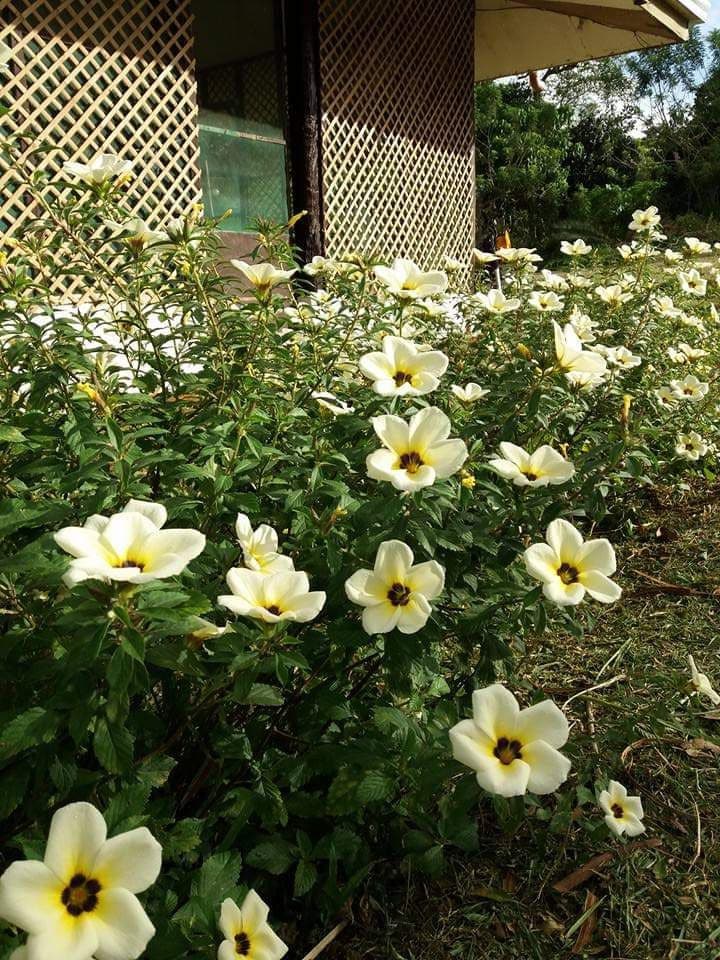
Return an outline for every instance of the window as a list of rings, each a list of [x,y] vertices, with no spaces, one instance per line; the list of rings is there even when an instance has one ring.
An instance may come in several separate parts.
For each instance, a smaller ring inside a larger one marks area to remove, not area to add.
[[[262,217],[285,223],[288,216],[288,197],[285,130],[285,104],[278,6],[274,0],[193,0],[196,66],[198,90],[200,154],[203,196],[206,214],[215,217],[232,208],[232,215],[223,222],[222,229],[233,234],[251,231],[254,218]]]

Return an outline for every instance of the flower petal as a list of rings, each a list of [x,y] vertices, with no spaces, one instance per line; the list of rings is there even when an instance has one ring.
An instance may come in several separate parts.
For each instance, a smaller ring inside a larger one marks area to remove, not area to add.
[[[66,806],[58,810],[52,818],[44,859],[45,864],[63,881],[67,882],[76,872],[88,875],[99,851],[106,839],[106,824],[102,815],[91,803],[77,802]]]
[[[67,922],[63,921],[37,936],[30,936],[27,942],[27,952],[28,960],[46,960],[57,957],[63,960],[90,960],[94,955],[101,960],[97,951],[99,941],[96,923],[83,922]]]
[[[241,919],[241,928],[251,936],[257,933],[267,922],[269,911],[269,907],[256,892],[253,888],[247,894],[240,907]]]
[[[425,463],[434,469],[437,477],[443,479],[451,476],[461,468],[468,456],[468,451],[463,439],[448,439],[436,443],[430,448],[426,448],[424,456]]]
[[[472,697],[474,722],[495,744],[501,736],[509,737],[514,733],[520,710],[517,700],[511,692],[504,686],[500,684],[494,684],[480,690],[476,690]]]
[[[528,573],[537,580],[546,583],[551,583],[558,579],[557,572],[560,566],[560,561],[553,548],[546,544],[540,543],[529,546],[524,553],[524,560]]]
[[[572,606],[579,605],[585,597],[585,589],[582,583],[565,584],[558,576],[554,580],[543,583],[543,594],[552,602],[560,606]]]
[[[520,711],[517,721],[515,731],[517,737],[524,745],[540,739],[554,748],[562,747],[567,741],[569,733],[569,727],[567,719],[562,710],[550,700],[546,700]]]
[[[110,838],[101,848],[92,869],[93,875],[101,882],[103,889],[121,887],[133,893],[140,893],[152,885],[159,875],[162,859],[162,847],[146,827],[141,827]]]
[[[93,913],[94,925],[96,929],[99,945],[95,952],[96,960],[137,960],[145,950],[150,940],[155,935],[155,929],[136,896],[126,889],[116,888],[101,892],[98,908]]]
[[[396,371],[393,364],[383,352],[378,351],[368,353],[361,357],[358,364],[359,368],[364,375],[370,379],[375,380],[392,380]]]
[[[351,602],[364,606],[373,605],[380,601],[377,595],[368,591],[368,580],[373,575],[373,571],[366,569],[361,569],[352,574],[345,582],[345,589],[346,595]]]
[[[5,871],[0,878],[0,917],[9,923],[32,934],[40,933],[63,921],[67,914],[60,900],[63,887],[63,883],[46,864],[39,861],[14,861]]]
[[[405,584],[415,593],[420,593],[429,600],[436,598],[444,589],[445,569],[437,562],[433,560],[414,565],[405,576]]]
[[[369,635],[387,633],[393,630],[397,624],[400,614],[400,607],[393,605],[389,600],[385,602],[366,607],[363,611],[362,620],[362,626]]]
[[[144,572],[165,576],[175,575],[179,573],[205,549],[206,541],[205,535],[194,529],[170,529],[161,530],[147,538],[142,547],[142,560],[144,564]]]
[[[607,577],[594,570],[590,571],[584,572],[579,575],[579,582],[593,598],[603,603],[612,603],[617,601],[620,597],[623,589]]]
[[[106,560],[107,555],[100,543],[100,532],[84,527],[71,526],[61,529],[54,534],[54,540],[60,548],[74,557],[79,558],[91,556],[99,556]]]
[[[371,418],[371,422],[376,434],[386,448],[400,454],[407,451],[408,447],[409,429],[408,425],[402,418],[392,415],[384,415]]]
[[[449,437],[451,426],[449,418],[439,409],[435,407],[428,407],[421,410],[411,418],[409,426],[409,444],[411,448],[423,452]]]
[[[131,499],[124,509],[124,512],[133,512],[140,513],[152,522],[158,529],[163,527],[167,520],[167,510],[162,504],[151,502]]]
[[[522,760],[515,760],[509,764],[504,764],[492,755],[476,773],[476,780],[482,788],[491,793],[506,797],[521,796],[527,792],[529,778],[531,773],[529,765]]]
[[[399,631],[404,634],[411,634],[415,633],[424,627],[432,612],[432,608],[426,598],[422,594],[418,593],[412,595],[408,603],[403,606],[399,606],[400,615],[397,621],[397,627]]]
[[[220,929],[227,940],[232,941],[237,933],[242,930],[242,916],[240,908],[231,898],[226,898],[223,902],[221,906],[219,925]]]
[[[584,542],[581,534],[572,524],[561,518],[557,518],[550,523],[546,532],[546,541],[551,546],[555,553],[562,562],[574,564]]]
[[[581,570],[595,570],[607,576],[614,574],[616,570],[616,558],[614,549],[607,539],[598,539],[585,542],[578,554],[577,559]]]
[[[530,766],[530,773],[527,785],[531,792],[539,794],[546,794],[554,792],[567,779],[571,766],[570,761],[558,751],[540,739],[535,742],[523,745],[522,753],[523,760]]]
[[[383,581],[387,583],[388,587],[397,582],[405,583],[405,578],[412,565],[414,557],[412,551],[408,545],[398,539],[382,542],[378,549],[374,566],[374,573]]]

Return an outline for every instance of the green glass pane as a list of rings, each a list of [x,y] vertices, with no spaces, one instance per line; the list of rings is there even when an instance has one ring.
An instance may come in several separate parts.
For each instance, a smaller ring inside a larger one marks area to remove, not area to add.
[[[235,130],[201,123],[199,129],[202,170],[203,197],[206,213],[214,217],[232,208],[233,214],[223,222],[222,229],[231,232],[242,232],[252,229],[253,218],[261,217],[284,223],[288,217],[284,144],[246,138]]]

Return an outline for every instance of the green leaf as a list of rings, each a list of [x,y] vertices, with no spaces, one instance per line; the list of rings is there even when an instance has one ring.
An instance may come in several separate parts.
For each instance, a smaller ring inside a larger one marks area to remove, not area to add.
[[[318,875],[317,869],[314,864],[305,860],[301,860],[298,864],[295,872],[293,893],[295,897],[300,897],[307,893],[316,883]]]
[[[255,846],[246,856],[246,861],[249,865],[265,871],[274,875],[279,875],[285,873],[294,861],[294,849],[283,837],[277,836]]]
[[[233,894],[238,883],[242,865],[241,854],[225,851],[210,856],[203,864],[198,875],[197,882],[193,884],[194,890],[199,897],[216,908],[226,897]]]
[[[122,773],[129,769],[133,758],[133,738],[127,728],[116,723],[112,723],[104,717],[100,717],[97,722],[94,739],[94,751],[101,765],[110,773]]]
[[[40,707],[34,707],[21,714],[5,725],[0,734],[0,760],[5,761],[26,749],[52,740],[57,727],[57,719],[55,715]]]

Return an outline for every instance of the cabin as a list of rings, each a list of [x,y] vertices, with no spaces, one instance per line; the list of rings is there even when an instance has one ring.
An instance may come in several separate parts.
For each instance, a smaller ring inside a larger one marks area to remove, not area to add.
[[[243,256],[253,247],[252,226],[256,216],[284,222],[292,211],[307,210],[293,236],[306,257],[357,250],[387,258],[406,255],[425,267],[437,266],[445,255],[466,261],[474,240],[474,184],[473,85],[477,81],[682,41],[707,14],[708,0],[4,0],[0,13],[0,40],[13,49],[10,64],[0,76],[3,103],[12,107],[10,124],[59,148],[47,158],[50,166],[108,151],[132,160],[135,177],[127,196],[132,209],[155,226],[201,200],[209,216],[233,210],[221,226],[228,256]],[[23,189],[0,168],[0,231],[10,233],[31,213]]]

